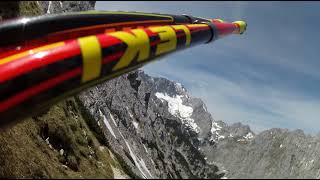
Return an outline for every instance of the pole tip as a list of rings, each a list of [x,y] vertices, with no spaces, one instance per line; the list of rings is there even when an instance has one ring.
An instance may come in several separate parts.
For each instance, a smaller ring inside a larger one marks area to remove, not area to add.
[[[246,30],[247,26],[247,23],[244,21],[234,21],[236,22],[232,22],[238,25],[239,27],[239,34],[243,34]]]

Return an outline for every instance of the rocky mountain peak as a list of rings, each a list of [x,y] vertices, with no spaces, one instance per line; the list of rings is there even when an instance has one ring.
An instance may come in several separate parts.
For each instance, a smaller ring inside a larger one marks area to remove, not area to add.
[[[105,125],[106,137],[113,147],[123,152],[124,156],[128,157],[128,163],[137,173],[143,176],[146,175],[148,170],[153,177],[165,178],[218,177],[223,176],[216,174],[217,167],[206,162],[204,154],[199,151],[199,145],[202,139],[207,138],[211,128],[206,125],[211,124],[212,119],[209,113],[203,108],[204,104],[199,99],[195,99],[189,96],[184,88],[179,84],[163,78],[150,77],[142,71],[138,70],[107,82],[80,94],[79,97],[85,105],[93,114],[97,118],[101,117],[101,112],[105,117],[101,123]],[[143,164],[148,168],[145,169]]]

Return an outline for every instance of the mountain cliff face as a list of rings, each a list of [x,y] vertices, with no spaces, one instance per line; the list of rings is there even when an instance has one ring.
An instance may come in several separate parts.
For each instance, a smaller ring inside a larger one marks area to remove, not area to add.
[[[141,71],[137,71],[102,84],[82,93],[78,96],[81,101],[92,114],[105,131],[105,135],[111,147],[124,157],[133,169],[136,174],[142,177],[149,178],[217,178],[222,177],[222,174],[217,174],[218,169],[215,165],[211,165],[206,162],[204,154],[199,151],[200,144],[209,138],[211,128],[207,126],[212,120],[210,115],[206,110],[204,105],[200,99],[189,97],[186,91],[181,85],[162,78],[152,78]]]
[[[78,98],[95,118],[100,126],[104,131],[111,148],[117,151],[126,161],[138,176],[149,178],[260,178],[316,178],[320,177],[319,151],[320,137],[307,135],[300,130],[291,131],[284,129],[272,129],[256,134],[250,130],[249,126],[238,123],[229,125],[221,121],[215,121],[207,111],[205,106],[201,100],[190,96],[181,84],[162,78],[150,77],[140,70],[120,77],[81,93]]]

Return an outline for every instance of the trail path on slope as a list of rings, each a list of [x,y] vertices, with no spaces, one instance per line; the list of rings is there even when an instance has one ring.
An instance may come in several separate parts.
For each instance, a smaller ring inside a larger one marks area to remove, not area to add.
[[[111,165],[111,166],[114,176],[113,178],[116,179],[131,179],[125,174],[123,174],[121,170],[117,168],[116,168]]]

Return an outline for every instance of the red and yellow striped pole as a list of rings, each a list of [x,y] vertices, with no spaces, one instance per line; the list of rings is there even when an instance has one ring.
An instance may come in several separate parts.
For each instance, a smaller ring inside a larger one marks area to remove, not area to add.
[[[125,29],[121,31],[110,32],[106,32],[48,44],[16,53],[1,57],[0,62],[0,125],[4,125],[9,124],[24,117],[35,114],[42,109],[46,108],[64,98],[75,94],[87,88],[120,75],[138,68],[154,60],[158,57],[175,51],[196,45],[210,42],[218,37],[234,33],[241,34],[245,30],[241,29],[242,24],[233,23],[227,24],[220,22],[216,24],[211,22],[204,22],[199,24],[187,24],[155,26],[149,26],[145,28]]]

